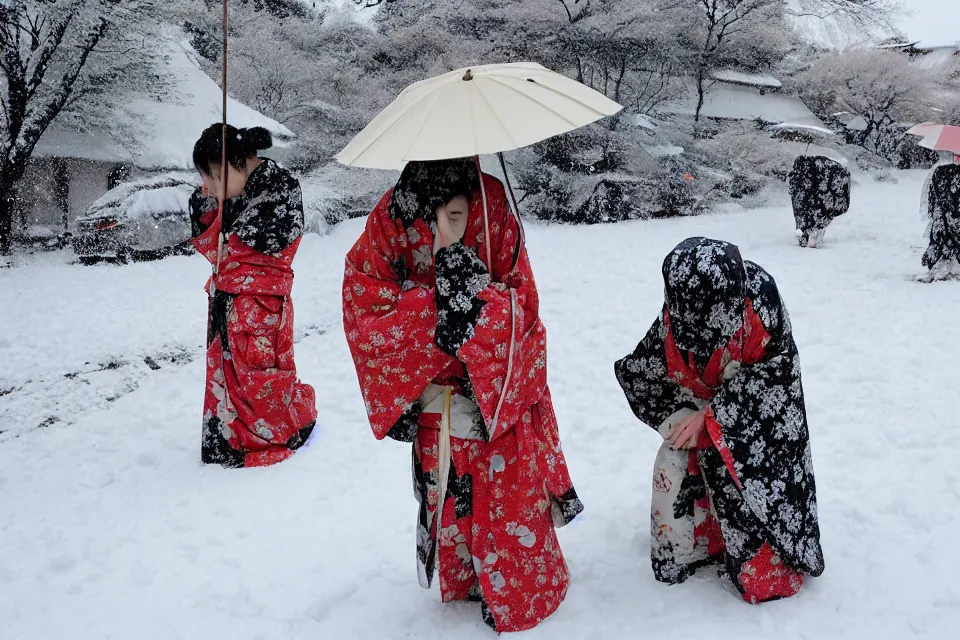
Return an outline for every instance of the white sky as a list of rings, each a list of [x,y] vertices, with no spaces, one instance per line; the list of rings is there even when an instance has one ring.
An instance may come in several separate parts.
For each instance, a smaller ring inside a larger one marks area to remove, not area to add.
[[[909,40],[920,40],[925,44],[931,45],[952,44],[960,41],[960,0],[903,0],[903,5],[912,15],[902,17],[898,22],[898,26],[904,31]]]

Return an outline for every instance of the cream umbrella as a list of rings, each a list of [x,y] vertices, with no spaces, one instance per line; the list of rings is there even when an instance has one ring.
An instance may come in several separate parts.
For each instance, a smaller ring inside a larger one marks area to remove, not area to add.
[[[438,160],[499,153],[524,147],[579,128],[621,111],[622,106],[577,81],[530,62],[475,66],[454,71],[412,84],[368,124],[335,158],[343,164],[359,167],[400,170],[410,160]]]

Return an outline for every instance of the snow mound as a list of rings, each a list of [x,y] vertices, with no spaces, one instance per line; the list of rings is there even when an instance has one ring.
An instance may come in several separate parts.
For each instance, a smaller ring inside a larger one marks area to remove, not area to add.
[[[588,227],[527,223],[527,242],[549,338],[550,382],[566,459],[587,511],[558,535],[573,578],[569,594],[555,615],[515,640],[656,640],[954,639],[960,626],[960,547],[960,478],[955,369],[960,355],[960,282],[918,283],[923,227],[915,212],[926,172],[897,173],[900,183],[854,185],[851,211],[831,224],[827,245],[815,252],[797,248],[789,203],[758,210]],[[47,253],[21,257],[13,268],[0,268],[0,432],[0,635],[4,640],[341,639],[418,638],[435,629],[456,640],[497,640],[480,620],[477,603],[440,604],[438,591],[418,588],[414,552],[417,505],[410,488],[410,446],[372,438],[342,326],[343,256],[361,233],[364,221],[352,219],[324,236],[305,236],[295,263],[294,301],[298,376],[316,387],[321,424],[309,447],[275,468],[232,470],[200,465],[199,454],[204,376],[208,263],[198,255],[124,266],[69,266],[69,254]],[[681,239],[697,235],[729,240],[777,278],[800,351],[827,568],[794,598],[751,607],[729,592],[715,570],[703,570],[681,586],[655,582],[649,558],[652,465],[661,439],[633,416],[613,375],[612,363],[634,348],[664,303],[660,261]]]

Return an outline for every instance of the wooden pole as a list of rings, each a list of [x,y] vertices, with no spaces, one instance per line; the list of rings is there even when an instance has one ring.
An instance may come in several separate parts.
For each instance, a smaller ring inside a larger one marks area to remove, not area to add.
[[[227,198],[227,185],[228,181],[227,160],[227,70],[228,38],[228,5],[227,0],[223,0],[222,31],[222,122],[221,149],[221,196],[219,206],[220,231],[218,237],[217,259],[214,271],[215,276],[219,271],[223,248],[225,202]]]

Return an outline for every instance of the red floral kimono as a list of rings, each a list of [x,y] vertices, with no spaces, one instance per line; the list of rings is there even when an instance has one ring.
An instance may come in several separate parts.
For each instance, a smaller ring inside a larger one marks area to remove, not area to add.
[[[194,235],[193,244],[202,255],[216,265],[220,229],[226,228],[219,272],[207,282],[208,293],[214,287],[209,310],[202,448],[202,461],[230,467],[263,466],[284,460],[302,445],[314,427],[317,414],[313,388],[298,381],[294,359],[293,336],[293,308],[290,296],[294,275],[291,267],[303,230],[303,213],[299,184],[293,176],[267,159],[250,176],[243,194],[227,202],[224,215],[226,226],[217,214],[216,202],[203,197],[198,189],[191,201]]]
[[[442,600],[479,599],[484,621],[499,632],[530,629],[551,614],[564,599],[570,578],[555,532],[583,509],[568,475],[546,379],[546,333],[538,314],[538,296],[520,229],[508,208],[502,183],[489,176],[482,176],[488,202],[492,275],[478,256],[486,256],[482,195],[472,197],[464,241],[433,255],[434,233],[425,219],[403,221],[391,215],[390,204],[395,190],[387,193],[368,218],[365,231],[347,255],[343,289],[344,325],[374,436],[413,442],[414,486],[420,506],[417,540],[420,583],[428,589],[437,563]],[[476,320],[454,345],[441,348],[440,329],[473,308]],[[444,455],[443,411],[451,416],[448,454]]]

